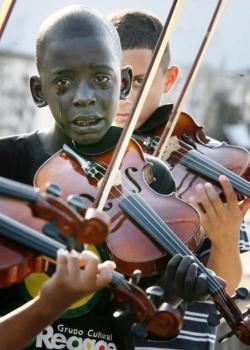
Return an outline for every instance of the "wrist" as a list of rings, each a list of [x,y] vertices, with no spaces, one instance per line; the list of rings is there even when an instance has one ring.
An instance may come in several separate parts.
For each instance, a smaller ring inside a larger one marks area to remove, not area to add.
[[[60,303],[56,300],[49,297],[47,299],[45,295],[39,295],[36,300],[36,311],[40,318],[44,320],[47,324],[52,322],[60,316],[65,310],[68,306],[68,302],[67,305],[62,305],[61,300]]]
[[[238,244],[238,242],[236,242],[232,244],[232,242],[229,242],[229,244],[216,244],[215,242],[211,242],[211,251],[210,255],[213,254],[219,254],[217,255],[225,254],[229,254],[235,256],[240,254]]]

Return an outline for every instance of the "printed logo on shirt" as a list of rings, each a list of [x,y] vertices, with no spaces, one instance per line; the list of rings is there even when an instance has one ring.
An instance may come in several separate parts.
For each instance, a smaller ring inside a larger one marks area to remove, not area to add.
[[[36,341],[36,348],[55,349],[80,350],[117,350],[117,346],[113,343],[112,334],[108,334],[98,331],[91,329],[85,331],[81,329],[72,328],[66,327],[62,324],[58,324],[55,330],[52,326],[49,326],[42,332],[37,336]]]

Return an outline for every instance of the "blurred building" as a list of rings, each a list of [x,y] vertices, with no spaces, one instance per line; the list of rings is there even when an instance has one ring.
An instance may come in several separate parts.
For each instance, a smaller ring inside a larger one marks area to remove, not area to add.
[[[235,142],[235,138],[231,138],[233,132],[236,134],[236,140],[240,141],[239,133],[243,135],[242,140],[243,146],[247,147],[250,146],[250,131],[248,125],[250,125],[250,71],[241,74],[233,72],[226,72],[222,70],[217,70],[206,68],[202,68],[199,73],[184,105],[183,109],[191,114],[197,122],[205,128],[206,134],[217,139]],[[179,79],[178,86],[174,90],[171,97],[171,101],[176,101],[178,94],[184,83],[184,81],[188,73],[188,69],[182,69],[182,73]],[[234,124],[236,128],[231,128]],[[249,143],[247,139],[249,137]]]
[[[33,56],[19,54],[7,52],[0,52],[0,99],[1,100],[0,107],[0,136],[3,136],[12,134],[25,132],[31,130],[33,126],[34,120],[36,117],[36,108],[32,100],[29,90],[29,75],[35,72],[34,60]]]

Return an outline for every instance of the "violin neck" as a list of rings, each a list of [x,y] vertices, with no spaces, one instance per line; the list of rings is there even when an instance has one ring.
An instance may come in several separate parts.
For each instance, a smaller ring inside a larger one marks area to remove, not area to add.
[[[180,159],[180,163],[186,167],[193,170],[198,173],[203,175],[214,181],[218,182],[221,174],[227,176],[235,190],[240,193],[246,196],[246,197],[250,197],[250,189],[249,182],[225,167],[203,154],[199,152],[194,149],[190,150],[184,155]]]
[[[61,243],[56,241],[33,229],[5,215],[0,212],[0,235],[27,248],[31,249],[35,251],[40,254],[42,254],[55,260],[57,256],[57,249],[66,249],[66,246]]]
[[[0,177],[0,195],[2,195],[13,198],[23,200],[30,202],[37,202],[40,196],[38,192],[31,186],[27,185],[2,177]]]
[[[143,228],[154,240],[172,256],[179,254],[183,256],[192,256],[199,268],[200,272],[206,274],[208,283],[211,293],[216,293],[223,289],[223,288],[214,277],[178,237],[171,229],[143,198],[137,193],[128,196],[121,201],[120,206],[131,218],[135,220],[137,224]]]

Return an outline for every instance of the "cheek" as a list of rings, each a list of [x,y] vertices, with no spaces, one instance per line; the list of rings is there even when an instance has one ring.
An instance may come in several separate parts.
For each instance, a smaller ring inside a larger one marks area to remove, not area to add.
[[[116,113],[118,109],[119,103],[119,92],[117,89],[113,91],[103,94],[101,101],[102,107],[104,111],[108,116],[108,119],[113,119],[113,118]]]
[[[147,117],[149,117],[157,108],[159,103],[158,96],[153,94],[152,94],[146,98],[146,102],[145,102],[142,110],[142,114]]]

